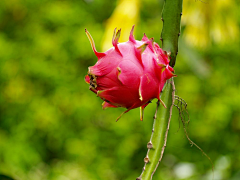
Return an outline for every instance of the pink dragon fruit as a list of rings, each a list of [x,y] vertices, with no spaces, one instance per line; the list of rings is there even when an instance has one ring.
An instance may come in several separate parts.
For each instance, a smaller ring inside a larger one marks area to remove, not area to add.
[[[161,49],[157,43],[153,42],[153,38],[149,39],[144,35],[141,41],[135,40],[133,35],[134,25],[130,33],[129,41],[122,43],[118,43],[118,41],[120,36],[121,28],[117,33],[115,28],[112,40],[113,47],[104,53],[97,52],[95,46],[94,42],[89,32],[85,28],[85,31],[90,41],[93,50],[98,59],[97,63],[93,66],[89,67],[88,71],[88,75],[85,76],[85,80],[90,86],[90,90],[94,92],[99,97],[104,101],[102,105],[103,109],[110,107],[123,107],[128,109],[120,115],[117,120],[125,113],[134,108],[140,107],[140,120],[143,120],[143,109],[150,103],[152,99],[157,98],[165,106],[159,97],[166,80],[174,76],[173,72],[174,72],[173,68],[169,66],[169,61],[167,53]]]

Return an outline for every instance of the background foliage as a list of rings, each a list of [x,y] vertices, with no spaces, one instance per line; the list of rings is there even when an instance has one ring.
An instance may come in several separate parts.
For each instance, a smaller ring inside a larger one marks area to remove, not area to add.
[[[34,180],[48,179],[53,180],[121,180],[131,180],[139,176],[143,166],[143,159],[147,150],[146,145],[150,137],[154,111],[156,106],[155,101],[146,108],[143,123],[139,119],[139,109],[133,110],[126,114],[116,124],[115,120],[124,109],[108,109],[104,112],[101,108],[101,100],[88,90],[88,86],[83,80],[89,66],[94,64],[96,60],[84,31],[85,27],[89,30],[95,41],[97,49],[106,48],[107,37],[112,37],[112,26],[122,27],[122,32],[128,34],[132,24],[136,24],[135,33],[136,39],[140,39],[144,32],[150,37],[154,37],[158,44],[162,27],[161,18],[162,1],[150,0],[118,1],[96,0],[77,1],[73,0],[0,0],[0,173],[21,180],[29,179]],[[240,179],[240,111],[240,45],[239,36],[240,14],[240,1],[226,0],[221,1],[213,0],[204,2],[191,0],[184,0],[182,23],[182,34],[180,38],[179,53],[175,69],[178,76],[175,80],[178,95],[187,101],[191,121],[188,128],[190,137],[210,156],[215,167],[215,179],[224,179],[235,180]],[[172,180],[177,179],[212,179],[211,163],[195,148],[190,146],[179,124],[177,109],[174,109],[165,156],[154,179]]]

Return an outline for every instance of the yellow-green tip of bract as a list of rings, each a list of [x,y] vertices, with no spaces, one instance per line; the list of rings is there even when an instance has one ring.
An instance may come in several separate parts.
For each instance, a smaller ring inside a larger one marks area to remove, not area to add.
[[[92,48],[95,54],[98,58],[101,58],[105,56],[107,54],[103,53],[97,52],[97,50],[96,50],[94,41],[91,35],[87,30],[86,28],[85,31],[85,32],[90,42]]]

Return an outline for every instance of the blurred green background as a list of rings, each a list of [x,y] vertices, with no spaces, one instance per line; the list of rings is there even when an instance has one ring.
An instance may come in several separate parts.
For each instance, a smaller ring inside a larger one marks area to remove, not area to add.
[[[116,1],[98,0],[0,0],[0,173],[19,180],[132,180],[139,176],[144,164],[143,159],[147,151],[146,144],[150,138],[154,112],[156,107],[155,101],[146,108],[143,123],[139,119],[139,108],[126,113],[116,124],[115,120],[124,109],[108,109],[103,111],[101,107],[102,100],[88,90],[88,86],[84,81],[84,77],[87,72],[87,67],[92,65],[97,61],[84,31],[85,27],[92,35],[98,50],[106,49],[111,41],[114,26],[122,29],[122,41],[126,39],[133,24],[135,24],[135,38],[140,40],[144,32],[160,44],[160,36],[162,27],[161,16],[163,1],[151,0]],[[210,0],[205,2],[190,0],[184,0],[182,22],[182,31],[179,44],[179,53],[174,71],[179,76],[175,78],[176,94],[187,101],[191,121],[188,128],[190,138],[204,150],[211,159],[215,167],[214,180],[240,180],[240,55],[239,27],[240,23],[240,2],[232,0]],[[191,147],[184,134],[182,127],[178,131],[179,125],[177,108],[173,113],[167,146],[163,160],[153,179],[164,180],[187,179],[212,179],[211,163],[197,148]]]

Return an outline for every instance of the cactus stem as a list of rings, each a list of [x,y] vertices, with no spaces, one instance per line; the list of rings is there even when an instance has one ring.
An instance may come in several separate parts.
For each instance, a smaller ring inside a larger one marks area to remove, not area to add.
[[[178,49],[178,39],[179,35],[178,34],[180,31],[180,23],[182,12],[182,0],[174,0],[176,1],[165,0],[164,6],[162,14],[162,18],[164,19],[162,32],[161,35],[161,36],[164,40],[162,43],[162,48],[166,51],[170,51],[172,52],[170,60],[170,63],[169,63],[171,67],[174,67],[176,60],[176,53]]]
[[[166,146],[167,136],[169,129],[172,111],[173,104],[174,100],[175,87],[174,85],[173,78],[168,80],[165,88],[162,95],[162,98],[168,100],[166,103],[167,103],[167,109],[160,107],[160,101],[161,100],[157,101],[157,106],[156,111],[154,117],[153,127],[151,136],[150,140],[147,145],[148,150],[145,158],[144,159],[145,164],[143,168],[143,170],[139,178],[143,180],[151,180],[153,175],[155,172],[159,164],[162,159],[164,150]],[[167,122],[162,121],[162,114],[166,119],[167,117]],[[161,115],[158,120],[157,118],[157,114]],[[157,156],[161,158],[159,159],[153,158]],[[156,132],[155,134],[154,128],[156,128]],[[161,133],[158,132],[160,131]]]

